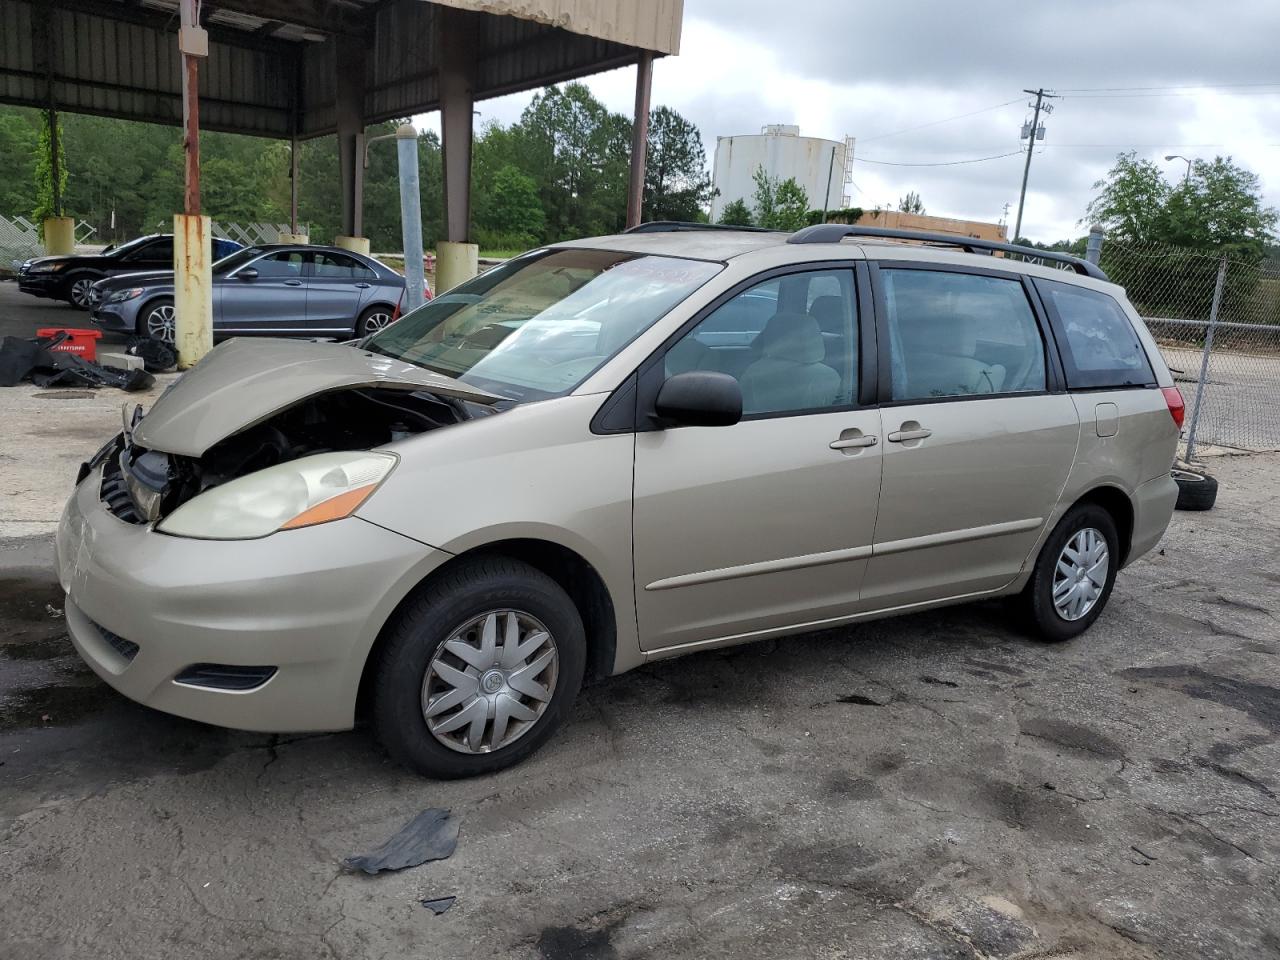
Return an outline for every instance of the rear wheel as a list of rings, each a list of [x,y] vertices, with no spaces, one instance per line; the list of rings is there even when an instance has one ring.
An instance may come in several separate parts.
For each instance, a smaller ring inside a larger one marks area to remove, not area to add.
[[[78,274],[68,278],[67,292],[68,300],[77,309],[86,310],[90,308],[91,304],[90,298],[92,286],[100,277],[83,274]]]
[[[356,329],[356,334],[360,339],[383,329],[391,323],[393,318],[391,309],[382,305],[376,305],[364,311],[357,322]]]
[[[1117,530],[1111,514],[1096,503],[1077,504],[1062,519],[1046,541],[1023,595],[1023,605],[1034,628],[1042,639],[1055,642],[1070,639],[1084,632],[1098,618],[1110,597],[1120,561]]]
[[[393,757],[422,775],[450,779],[497,771],[522,760],[544,743],[566,718],[580,688],[585,664],[586,644],[582,621],[572,601],[554,581],[534,568],[514,560],[492,557],[467,561],[423,589],[406,603],[390,626],[376,666],[373,711],[376,734]]]
[[[172,298],[159,298],[145,305],[137,321],[139,335],[171,344],[175,343],[176,335],[174,304]]]

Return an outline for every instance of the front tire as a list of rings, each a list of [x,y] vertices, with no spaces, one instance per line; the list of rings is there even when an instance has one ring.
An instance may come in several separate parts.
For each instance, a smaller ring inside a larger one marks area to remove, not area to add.
[[[1089,628],[1105,607],[1112,591],[1120,560],[1118,535],[1112,515],[1097,503],[1077,504],[1067,512],[1044,544],[1022,598],[1025,611],[1034,630],[1041,639],[1052,642],[1061,642],[1079,635]]]
[[[75,308],[81,310],[88,310],[91,306],[90,298],[92,286],[100,277],[86,274],[74,274],[67,279],[67,300]]]
[[[564,590],[549,577],[527,564],[501,557],[482,557],[467,561],[421,589],[406,602],[390,624],[376,663],[373,691],[373,720],[378,738],[394,759],[422,775],[445,780],[495,772],[522,761],[547,741],[566,718],[581,687],[586,657],[586,636],[578,611]]]
[[[137,335],[173,345],[176,340],[176,326],[174,302],[172,298],[163,297],[152,301],[145,306],[138,316],[137,325]]]

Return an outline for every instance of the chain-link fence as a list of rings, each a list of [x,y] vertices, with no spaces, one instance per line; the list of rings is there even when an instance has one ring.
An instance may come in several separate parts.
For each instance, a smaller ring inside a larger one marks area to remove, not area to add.
[[[1184,432],[1188,459],[1194,458],[1197,446],[1215,445],[1255,451],[1280,449],[1280,261],[1249,262],[1214,254],[1175,248],[1139,247],[1107,241],[1102,248],[1100,264],[1114,282],[1122,284],[1159,344],[1188,404]]]

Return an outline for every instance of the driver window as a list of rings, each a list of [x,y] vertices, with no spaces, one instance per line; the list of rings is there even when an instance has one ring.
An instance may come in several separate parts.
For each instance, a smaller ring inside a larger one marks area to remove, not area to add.
[[[664,361],[666,377],[699,369],[734,375],[742,387],[744,416],[820,411],[852,405],[857,383],[856,299],[851,269],[840,269],[791,274],[757,284],[718,307],[668,350]]]

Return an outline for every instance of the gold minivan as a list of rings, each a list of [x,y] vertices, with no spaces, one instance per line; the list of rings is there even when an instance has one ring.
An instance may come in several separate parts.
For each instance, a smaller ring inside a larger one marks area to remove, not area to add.
[[[116,690],[158,709],[219,725],[262,731],[343,730],[367,713],[390,754],[428,776],[457,777],[497,770],[531,754],[567,716],[584,678],[616,674],[655,659],[993,596],[1013,596],[1040,637],[1060,642],[1082,633],[1103,612],[1119,568],[1153,548],[1168,525],[1178,492],[1171,474],[1183,403],[1150,336],[1125,296],[1095,265],[1061,254],[965,238],[825,224],[788,234],[656,223],[616,236],[552,245],[508,261],[350,345],[242,337],[222,344],[85,464],[56,539],[68,624],[80,655]]]

